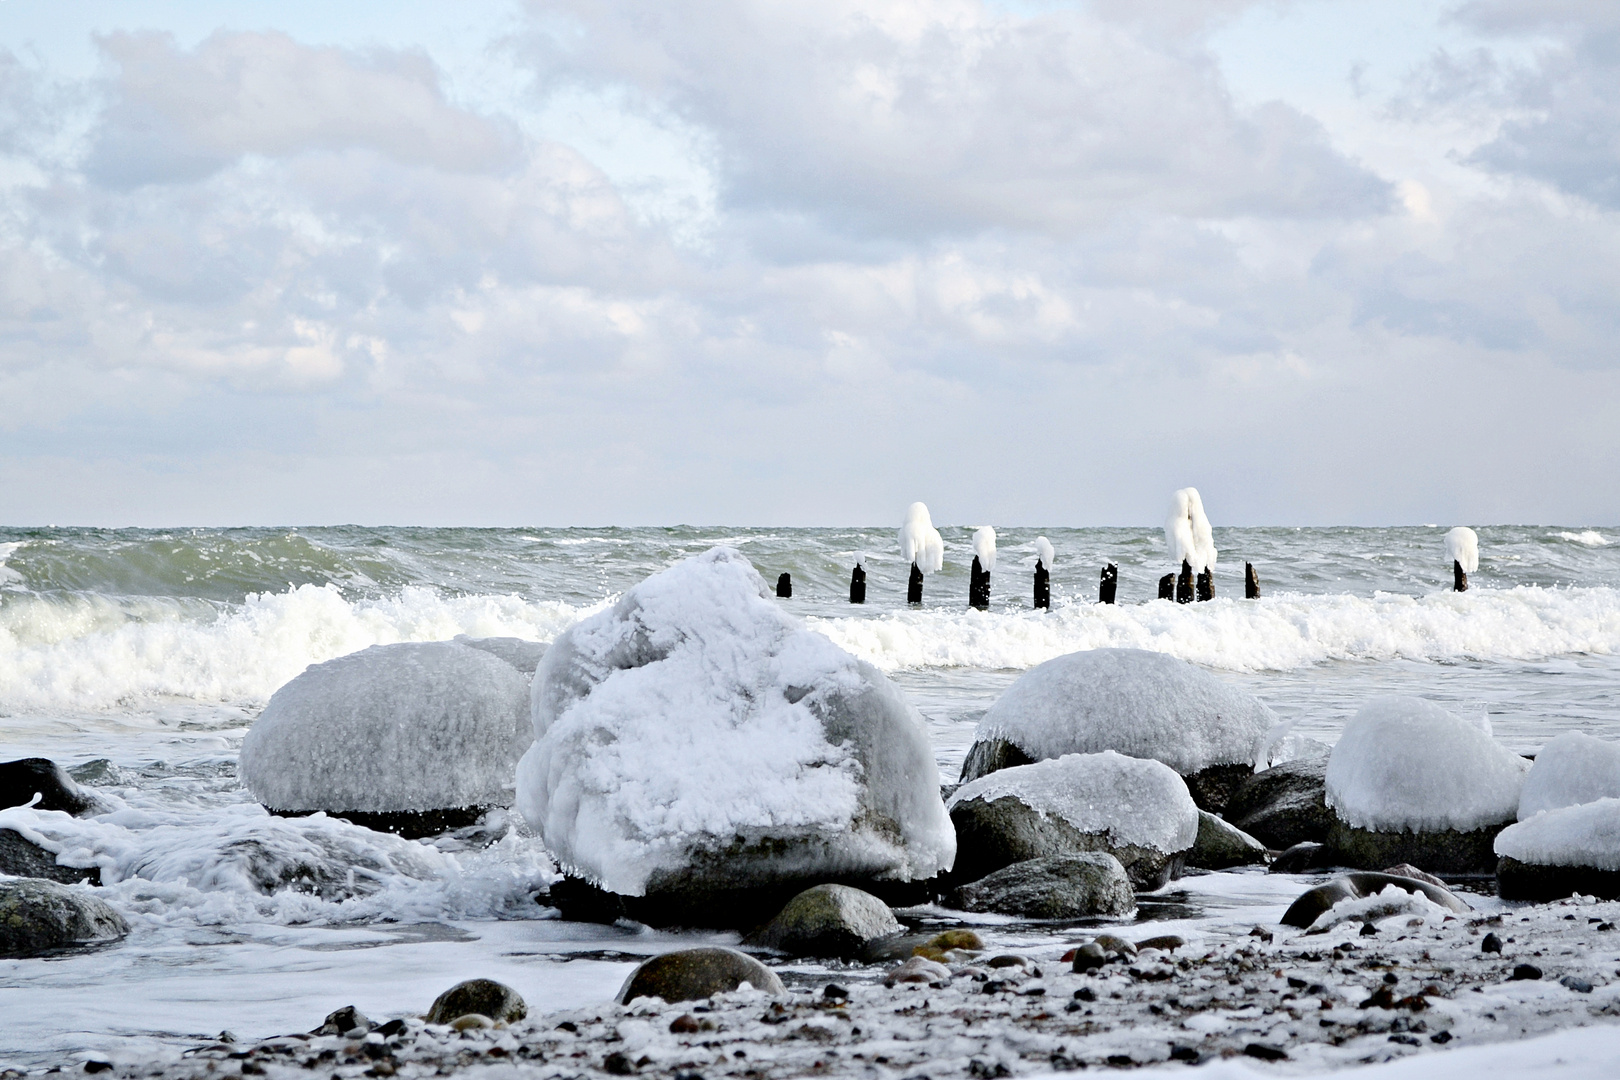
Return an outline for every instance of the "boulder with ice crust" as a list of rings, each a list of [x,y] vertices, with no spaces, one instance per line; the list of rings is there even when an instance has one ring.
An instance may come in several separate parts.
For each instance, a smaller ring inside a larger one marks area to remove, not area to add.
[[[1497,865],[1493,845],[1498,832],[1515,819],[1528,761],[1496,743],[1488,733],[1432,703],[1418,698],[1390,696],[1372,700],[1351,719],[1329,756],[1325,777],[1325,801],[1334,814],[1327,842],[1339,864],[1367,870],[1405,862],[1432,873],[1490,873]]]
[[[1620,798],[1620,745],[1577,732],[1566,732],[1552,739],[1541,748],[1524,780],[1517,811],[1518,820],[1524,821],[1543,811],[1593,802],[1603,798]]]
[[[1252,775],[1255,757],[1277,718],[1265,704],[1187,662],[1159,653],[1133,649],[1097,649],[1060,656],[1031,669],[1012,684],[985,714],[960,776],[964,783],[1004,767],[1077,753],[1090,754],[1111,750],[1129,756],[1162,761],[1182,776],[1200,808],[1219,814],[1235,789]]]
[[[660,924],[752,926],[799,892],[819,884],[848,884],[887,899],[908,895],[904,884],[929,880],[953,864],[955,835],[939,794],[939,778],[924,719],[885,676],[784,612],[749,562],[733,549],[720,547],[675,565],[631,588],[615,605],[572,626],[550,646],[536,673],[531,698],[535,741],[518,768],[518,807],[568,873],[617,898],[627,915]]]
[[[472,823],[490,807],[511,805],[515,766],[531,739],[528,680],[515,666],[490,652],[455,642],[424,642],[376,646],[308,668],[276,692],[244,739],[239,765],[240,777],[259,801],[274,812],[296,814],[322,811],[370,827],[414,837]]]
[[[1543,810],[1508,827],[1495,837],[1494,851],[1500,859],[1496,869],[1499,893],[1503,899],[1546,901],[1577,894],[1596,896],[1603,899],[1620,899],[1620,798],[1604,797],[1593,801]]]

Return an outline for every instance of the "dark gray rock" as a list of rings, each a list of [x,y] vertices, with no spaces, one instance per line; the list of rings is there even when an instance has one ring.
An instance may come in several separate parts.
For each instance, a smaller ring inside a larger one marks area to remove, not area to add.
[[[716,994],[735,990],[745,982],[773,996],[785,996],[786,990],[778,976],[759,961],[736,950],[722,947],[703,947],[666,953],[644,962],[631,973],[616,999],[622,1005],[638,997],[657,997],[669,1003],[704,999]]]
[[[35,809],[63,812],[77,816],[95,810],[95,798],[82,791],[74,780],[55,762],[46,758],[26,758],[0,763],[0,808],[26,805],[38,794],[42,797]]]
[[[1124,867],[1135,890],[1150,891],[1161,887],[1182,871],[1184,852],[1169,854],[1148,846],[1114,843],[1107,833],[1088,833],[1055,815],[1045,815],[1011,795],[990,800],[975,798],[956,803],[950,814],[957,831],[958,849],[955,876],[975,881],[1005,866],[1034,859],[1102,851],[1112,854]]]
[[[874,941],[901,933],[904,928],[882,900],[861,890],[839,884],[823,884],[799,893],[764,927],[748,938],[745,944],[801,956],[852,958],[859,956]]]
[[[93,885],[101,885],[100,867],[80,868],[63,866],[57,862],[55,854],[32,842],[12,829],[0,829],[0,873],[16,877],[45,879],[65,884],[76,884],[84,880]]]
[[[331,1012],[325,1019],[322,1025],[313,1031],[312,1034],[325,1035],[341,1035],[357,1029],[368,1033],[374,1025],[352,1004]]]
[[[1473,909],[1448,890],[1420,880],[1375,872],[1358,872],[1343,876],[1305,892],[1291,905],[1281,920],[1283,925],[1307,929],[1324,912],[1340,901],[1365,898],[1393,885],[1407,892],[1422,895],[1439,906],[1458,913],[1468,913]]]
[[[1417,879],[1443,888],[1447,887],[1446,882],[1439,878],[1407,863],[1400,863],[1381,869],[1381,873],[1397,876]]]
[[[57,882],[34,878],[0,879],[0,957],[31,957],[70,948],[109,943],[125,936],[130,928],[122,916],[103,901],[81,890],[69,888]]]
[[[1620,898],[1620,871],[1601,870],[1589,867],[1540,865],[1527,863],[1508,857],[1501,857],[1496,867],[1498,892],[1502,899],[1545,902],[1578,894],[1589,895],[1608,900]]]
[[[1302,842],[1292,846],[1275,857],[1268,868],[1270,873],[1304,874],[1334,866],[1333,853],[1325,844],[1312,842]]]
[[[1274,849],[1286,849],[1303,842],[1325,843],[1334,815],[1325,802],[1325,757],[1283,763],[1254,774],[1235,791],[1225,808],[1224,815],[1228,821]]]
[[[1260,841],[1209,812],[1200,809],[1198,835],[1193,847],[1186,855],[1186,865],[1203,869],[1218,870],[1235,866],[1264,864],[1268,857],[1267,848]]]
[[[958,889],[958,904],[965,911],[987,912],[1041,919],[1065,919],[1126,914],[1135,907],[1135,895],[1124,867],[1116,857],[1103,851],[1048,857],[1015,863]]]
[[[494,980],[484,979],[473,979],[458,984],[441,994],[433,1003],[426,1017],[428,1023],[446,1024],[463,1015],[478,1014],[497,1022],[521,1020],[527,1016],[526,1003],[515,990]]]
[[[1218,814],[1224,814],[1233,795],[1255,775],[1251,764],[1238,763],[1214,765],[1183,776],[1195,803],[1202,811]]]
[[[1496,869],[1495,838],[1510,821],[1466,832],[1453,830],[1416,833],[1408,830],[1397,833],[1372,831],[1349,825],[1335,815],[1326,841],[1338,865],[1369,870],[1403,862],[1418,866],[1431,873],[1452,874],[1491,873]]]
[[[1004,768],[1032,764],[1035,760],[1010,740],[1002,737],[992,737],[974,743],[970,748],[964,762],[959,778],[959,783],[965,783]]]

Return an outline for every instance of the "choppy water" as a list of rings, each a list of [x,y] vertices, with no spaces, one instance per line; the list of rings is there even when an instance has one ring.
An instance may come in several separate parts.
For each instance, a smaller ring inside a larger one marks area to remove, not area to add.
[[[543,851],[517,827],[494,846],[409,844],[314,818],[290,823],[264,817],[233,777],[240,736],[272,692],[307,665],[378,643],[503,634],[546,641],[647,574],[720,542],[739,547],[769,579],[791,572],[796,595],[786,604],[835,641],[888,671],[930,718],[943,775],[953,780],[979,715],[1021,671],[1061,653],[1106,645],[1158,649],[1203,665],[1257,694],[1304,733],[1329,741],[1362,700],[1388,690],[1424,695],[1471,716],[1487,711],[1499,737],[1524,751],[1569,728],[1620,738],[1620,528],[1480,527],[1481,564],[1468,594],[1452,594],[1441,529],[1218,529],[1217,600],[1188,606],[1149,601],[1169,563],[1159,529],[1044,529],[1056,549],[1052,613],[1029,610],[1034,530],[1002,530],[990,612],[965,609],[970,528],[946,528],[947,568],[928,580],[922,610],[904,606],[905,574],[892,530],[686,528],[574,530],[365,529],[0,530],[0,759],[43,754],[71,766],[108,758],[96,779],[110,813],[80,823],[26,810],[0,811],[0,819],[102,864],[109,898],[133,919],[136,934],[116,950],[55,961],[0,961],[0,1061],[149,1040],[194,1038],[233,1024],[257,1035],[310,1024],[348,1000],[376,1010],[421,1008],[442,985],[476,972],[508,978],[539,1008],[607,996],[629,964],[603,951],[657,949],[666,936],[537,921],[528,894],[548,873]],[[251,872],[265,854],[334,866],[354,887],[266,894]],[[1119,606],[1095,605],[1098,571],[1108,561],[1120,564]],[[857,551],[866,554],[869,604],[847,604],[848,571]],[[1243,562],[1257,567],[1265,594],[1258,603],[1241,600]]]

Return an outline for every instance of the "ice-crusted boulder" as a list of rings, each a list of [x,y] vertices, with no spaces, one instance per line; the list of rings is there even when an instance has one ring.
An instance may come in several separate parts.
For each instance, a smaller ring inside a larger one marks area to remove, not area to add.
[[[1135,889],[1155,890],[1178,873],[1184,856],[1198,835],[1198,810],[1180,776],[1165,764],[1108,751],[1098,754],[1074,754],[997,771],[959,787],[947,805],[957,831],[959,849],[954,877],[970,882],[1018,861],[1095,851],[1110,853],[1123,864]]]
[[[1620,897],[1620,798],[1605,797],[1592,801],[1542,811],[1503,830],[1495,839],[1494,850],[1500,858],[1497,868],[1499,893],[1504,899],[1546,901],[1579,893],[1609,899]]]
[[[1599,799],[1620,797],[1620,745],[1577,732],[1566,732],[1551,740],[1542,747],[1524,780],[1517,811],[1518,820],[1524,821],[1543,811],[1592,802]]]
[[[370,827],[416,836],[470,823],[491,806],[510,805],[516,764],[531,740],[528,680],[516,667],[488,651],[453,642],[425,642],[376,646],[311,667],[277,690],[244,739],[239,766],[241,779],[263,805],[277,813],[327,812]]]
[[[1492,845],[1498,831],[1515,819],[1528,761],[1497,744],[1487,733],[1433,703],[1418,698],[1389,696],[1373,699],[1351,719],[1329,757],[1325,777],[1325,801],[1334,814],[1327,843],[1342,865],[1368,869],[1406,862],[1433,873],[1490,872],[1496,865]]]
[[[849,884],[885,896],[885,885],[931,878],[951,866],[956,848],[924,719],[885,676],[782,611],[749,561],[733,549],[720,547],[672,566],[632,587],[616,604],[568,629],[548,648],[532,683],[534,743],[518,767],[518,807],[567,871],[610,893],[641,900],[628,906],[643,921],[740,926],[769,916],[796,892],[823,883]]]
[[[1277,718],[1264,703],[1184,661],[1161,653],[1132,649],[1099,649],[1063,655],[1037,666],[1016,680],[985,714],[960,776],[965,783],[1002,768],[1078,753],[1090,754],[1108,751],[1161,761],[1182,775],[1199,807],[1219,814],[1235,788],[1253,774],[1254,759]]]

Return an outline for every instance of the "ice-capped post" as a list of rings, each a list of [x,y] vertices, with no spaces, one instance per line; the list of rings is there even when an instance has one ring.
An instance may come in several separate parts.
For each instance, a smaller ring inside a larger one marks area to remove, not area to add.
[[[1118,565],[1113,563],[1109,563],[1102,569],[1099,588],[1099,603],[1111,605],[1116,604],[1118,575]]]
[[[864,554],[857,552],[855,558],[855,564],[853,568],[850,581],[849,602],[853,604],[864,604],[866,597],[866,573],[864,569]]]
[[[783,572],[779,577],[776,584],[776,596],[779,598],[792,598],[792,587],[791,574],[787,572]]]
[[[1213,569],[1217,559],[1211,527],[1196,489],[1189,487],[1174,492],[1170,514],[1165,526],[1167,545],[1173,559],[1181,562],[1181,572],[1176,584],[1176,600],[1183,603],[1193,599],[1194,579],[1196,574],[1198,601],[1213,599]]]
[[[928,509],[923,502],[915,502],[908,508],[904,522],[899,531],[899,542],[903,559],[911,564],[907,600],[908,604],[921,605],[923,577],[926,573],[938,572],[943,567],[943,540],[938,530],[933,527]]]
[[[990,574],[994,567],[996,556],[996,535],[993,527],[984,526],[974,530],[972,542],[975,553],[970,570],[969,605],[977,610],[987,610],[990,602]]]
[[[1038,536],[1034,543],[1037,553],[1037,562],[1034,573],[1033,590],[1033,607],[1038,610],[1050,610],[1050,568],[1055,560],[1055,550],[1045,536]]]
[[[1455,527],[1448,531],[1445,538],[1447,554],[1453,560],[1454,578],[1454,591],[1462,592],[1468,589],[1468,574],[1477,571],[1478,563],[1478,537],[1473,529],[1466,527]]]

